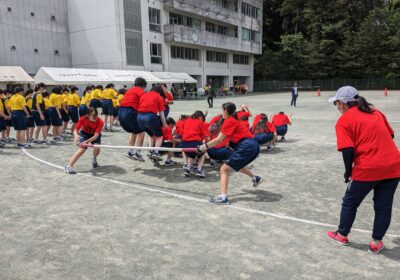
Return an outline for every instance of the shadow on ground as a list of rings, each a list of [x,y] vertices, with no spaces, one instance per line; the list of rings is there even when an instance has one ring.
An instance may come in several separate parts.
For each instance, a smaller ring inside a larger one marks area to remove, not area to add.
[[[242,201],[251,202],[275,202],[279,201],[284,197],[280,194],[279,194],[263,190],[246,190],[241,193],[231,196],[230,197],[230,203],[234,203]]]

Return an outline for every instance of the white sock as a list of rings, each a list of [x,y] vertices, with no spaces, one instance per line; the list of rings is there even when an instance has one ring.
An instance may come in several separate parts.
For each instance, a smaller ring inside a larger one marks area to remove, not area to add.
[[[221,193],[220,196],[222,199],[223,200],[225,200],[227,198],[227,194],[225,194]]]

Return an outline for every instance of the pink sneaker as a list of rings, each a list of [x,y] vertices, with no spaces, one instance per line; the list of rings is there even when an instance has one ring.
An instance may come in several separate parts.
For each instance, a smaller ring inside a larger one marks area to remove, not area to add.
[[[346,246],[350,243],[349,242],[348,238],[342,235],[337,231],[328,231],[326,234],[328,238],[332,240],[341,245]]]
[[[369,253],[378,254],[385,248],[384,243],[381,241],[380,241],[377,246],[374,241],[371,241],[370,245],[369,243],[369,247],[368,251]]]

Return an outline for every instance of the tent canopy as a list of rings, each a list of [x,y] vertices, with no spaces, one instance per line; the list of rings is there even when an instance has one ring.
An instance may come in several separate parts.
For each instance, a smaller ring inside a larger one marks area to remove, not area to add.
[[[197,83],[197,80],[196,80],[188,74],[186,73],[181,73],[163,72],[153,72],[151,73],[160,79],[165,83]]]
[[[104,84],[113,82],[114,83],[134,83],[135,79],[139,77],[144,78],[149,83],[196,83],[198,82],[186,73],[155,72],[124,70],[87,69],[81,68],[61,68],[41,67],[37,73],[34,79],[36,83],[42,82],[49,85],[71,85]]]
[[[34,81],[21,67],[17,66],[0,66],[0,83],[34,83]]]

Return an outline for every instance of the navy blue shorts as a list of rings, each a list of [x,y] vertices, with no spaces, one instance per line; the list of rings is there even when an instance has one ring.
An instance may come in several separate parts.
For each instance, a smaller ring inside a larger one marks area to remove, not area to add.
[[[211,148],[207,150],[207,152],[210,158],[216,160],[222,161],[226,160],[232,155],[234,151],[231,149],[224,147],[220,148]]]
[[[113,115],[114,117],[118,117],[119,109],[121,107],[118,106],[116,107],[114,107],[114,111]]]
[[[83,132],[85,131],[81,131],[79,132],[80,138],[80,143],[81,143],[93,137],[94,135]],[[95,140],[90,143],[92,144],[99,144],[100,146],[101,142],[101,133],[98,138]]]
[[[62,118],[63,123],[64,122],[69,122],[70,120],[70,118],[69,113],[66,112],[62,109],[60,109]]]
[[[102,102],[101,101],[96,99],[92,99],[90,102],[90,107],[99,108],[103,107],[102,106]]]
[[[0,131],[3,131],[7,129],[6,120],[4,118],[0,117]]]
[[[155,136],[159,137],[163,136],[161,126],[160,119],[158,115],[154,113],[138,113],[137,118],[137,122],[140,128],[144,131],[151,137]]]
[[[260,145],[264,145],[271,141],[273,138],[273,134],[271,133],[259,133],[261,134],[256,134],[254,138],[257,140]]]
[[[11,111],[11,116],[14,129],[18,131],[25,130],[27,130],[26,117],[25,112],[21,110]]]
[[[226,164],[236,171],[240,171],[241,169],[245,167],[257,158],[259,154],[260,150],[260,146],[257,141],[256,139],[246,138],[239,142],[236,146],[234,151],[231,155],[225,162],[225,164]]]
[[[38,111],[33,111],[32,113],[34,121],[36,126],[44,126],[48,125],[46,124],[46,120],[42,120],[40,119],[40,115]],[[45,112],[41,112],[44,114],[45,116]]]
[[[79,115],[80,117],[84,116],[88,114],[88,107],[85,105],[80,105],[79,108]]]
[[[107,99],[103,100],[102,106],[102,110],[103,114],[108,116],[112,116],[114,113],[113,101],[110,99]]]
[[[49,107],[47,111],[49,112],[50,122],[51,120],[51,125],[56,126],[62,126],[62,120],[59,116],[55,107]]]
[[[74,106],[70,106],[68,109],[69,114],[70,118],[71,119],[73,123],[77,123],[79,121],[79,117],[78,108]]]
[[[11,119],[7,120],[5,120],[7,128],[8,127],[12,127],[13,125],[13,123]]]
[[[197,148],[197,147],[202,145],[204,143],[200,141],[194,141],[186,142],[182,141],[181,146],[181,148]],[[197,157],[197,153],[195,152],[185,152],[185,153],[188,157],[193,158],[193,159]]]
[[[33,116],[32,116],[28,118],[26,118],[26,124],[28,128],[34,128],[35,126],[35,124]]]
[[[118,116],[121,127],[127,132],[129,133],[138,134],[144,132],[144,131],[139,125],[137,120],[138,114],[136,110],[131,107],[120,107],[119,109]]]
[[[285,136],[288,130],[288,126],[286,125],[282,126],[276,126],[276,129],[277,135],[281,136]]]
[[[46,126],[51,126],[51,122],[49,110],[46,110],[45,113],[44,112]]]

